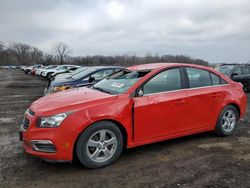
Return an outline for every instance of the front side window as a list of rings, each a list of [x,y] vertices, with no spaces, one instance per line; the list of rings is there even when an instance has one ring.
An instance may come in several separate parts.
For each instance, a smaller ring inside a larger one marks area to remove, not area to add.
[[[237,75],[241,75],[242,73],[241,72],[241,68],[239,67],[237,67],[233,69],[232,74]]]
[[[245,74],[250,74],[250,69],[247,67],[242,67],[242,74],[247,75]]]
[[[182,88],[181,83],[181,77],[180,70],[179,68],[176,68],[172,69],[166,70],[158,74],[148,81],[143,87],[143,93],[144,95],[147,94],[157,93],[169,91],[178,90]]]
[[[195,88],[200,87],[211,86],[212,84],[210,76],[210,73],[208,71],[195,68],[186,68],[188,76],[189,82],[189,83],[190,88]]]

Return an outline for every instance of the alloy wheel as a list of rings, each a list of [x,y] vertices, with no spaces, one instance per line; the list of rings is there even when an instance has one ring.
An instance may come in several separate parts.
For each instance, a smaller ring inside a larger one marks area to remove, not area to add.
[[[102,129],[92,134],[88,140],[86,150],[87,148],[87,154],[90,159],[95,162],[104,162],[108,160],[113,156],[116,151],[117,147],[117,143],[118,141],[116,135],[111,131],[106,129]]]

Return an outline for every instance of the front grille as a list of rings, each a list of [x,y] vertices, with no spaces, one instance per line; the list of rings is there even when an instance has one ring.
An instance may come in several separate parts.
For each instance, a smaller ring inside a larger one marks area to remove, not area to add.
[[[31,116],[34,116],[35,115],[35,111],[34,113],[33,111],[29,109],[28,112]]]
[[[30,123],[28,119],[26,118],[24,118],[22,124],[24,129],[27,129],[29,127],[29,123]]]

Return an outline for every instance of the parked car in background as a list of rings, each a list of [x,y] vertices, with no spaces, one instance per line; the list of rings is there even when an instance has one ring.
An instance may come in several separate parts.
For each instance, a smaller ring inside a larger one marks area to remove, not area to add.
[[[156,63],[129,67],[110,76],[90,87],[78,88],[60,92],[43,97],[32,103],[25,115],[20,132],[20,138],[27,153],[46,159],[60,161],[72,161],[76,156],[82,164],[89,168],[99,168],[112,164],[121,154],[123,149],[134,147],[183,136],[209,131],[213,131],[220,136],[230,136],[234,131],[238,120],[244,116],[246,109],[246,97],[241,84],[235,82],[224,75],[209,67],[188,64],[166,63]]]
[[[57,75],[50,80],[51,81],[55,80],[56,79],[61,79],[69,77],[75,74],[77,74],[87,69],[89,67],[80,67],[78,68],[72,72],[68,73],[57,74]]]
[[[28,66],[21,66],[21,70],[24,71],[25,71]]]
[[[46,78],[50,77],[48,76],[56,72],[62,72],[69,69],[71,67],[75,65],[60,65],[55,68],[47,70],[42,71],[41,75]]]
[[[74,71],[79,68],[81,67],[76,65],[71,65],[66,67],[68,68],[66,69],[62,69],[59,71],[57,71],[49,75],[48,78],[50,80],[54,79],[54,77],[60,74],[66,73],[70,73]]]
[[[233,80],[237,82],[240,82],[243,86],[245,90],[250,92],[250,65],[248,64],[225,64],[215,68],[219,71],[227,76]]]
[[[61,79],[56,79],[50,82],[49,83],[44,92],[46,94],[48,94],[60,91],[65,90],[76,87],[90,86],[93,85],[104,78],[124,68],[113,66],[97,66],[95,67],[90,67],[87,69],[78,73],[74,74],[69,77]]]
[[[41,64],[35,64],[37,65],[30,66],[28,67],[24,70],[25,74],[30,74],[32,70],[33,70],[44,66]]]
[[[41,76],[41,73],[46,70],[49,70],[54,69],[58,66],[56,65],[50,65],[48,66],[42,67],[37,69],[35,73],[35,75],[40,76]]]
[[[2,67],[4,68],[2,69],[10,69],[10,66],[6,65]]]

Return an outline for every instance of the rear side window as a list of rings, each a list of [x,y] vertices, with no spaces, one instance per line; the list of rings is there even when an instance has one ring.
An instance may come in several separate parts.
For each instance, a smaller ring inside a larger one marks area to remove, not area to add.
[[[148,94],[164,92],[169,91],[178,90],[182,88],[181,83],[181,77],[180,70],[179,68],[176,68],[167,70],[161,72],[148,81],[145,85],[144,83],[143,90],[144,94]]]
[[[208,71],[194,68],[186,68],[189,81],[189,84],[190,88],[195,88],[200,87],[211,86],[212,84],[211,78],[210,77],[210,73]]]

